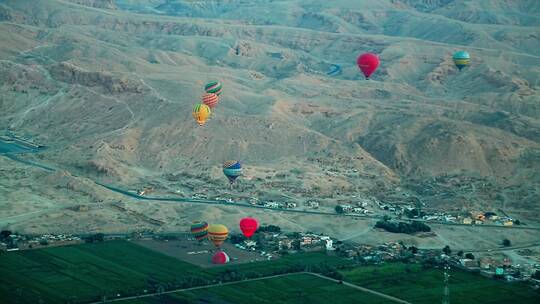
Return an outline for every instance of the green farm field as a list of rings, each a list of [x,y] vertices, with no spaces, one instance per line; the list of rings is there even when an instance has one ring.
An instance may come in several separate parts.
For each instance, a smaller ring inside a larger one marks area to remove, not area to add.
[[[126,241],[111,241],[98,243],[15,252],[0,253],[0,268],[2,272],[0,279],[0,297],[2,304],[19,303],[43,303],[82,303],[98,300],[103,293],[110,299],[119,295],[124,296],[143,294],[143,290],[154,291],[158,283],[168,289],[173,287],[214,284],[220,280],[229,281],[284,273],[293,269],[301,270],[322,265],[335,266],[345,266],[345,270],[340,270],[346,281],[415,303],[439,303],[442,290],[442,273],[436,269],[422,269],[419,265],[389,264],[374,266],[352,267],[352,261],[318,252],[288,255],[276,260],[204,269]],[[287,276],[256,281],[242,282],[217,287],[205,288],[163,296],[175,303],[198,303],[203,300],[209,303],[244,303],[242,299],[257,297],[257,303],[326,303],[383,303],[387,300],[338,284],[305,274],[293,274]],[[525,286],[500,282],[462,271],[453,270],[451,280],[451,298],[453,303],[506,303],[512,300],[516,303],[537,303],[540,298],[536,292]],[[154,297],[126,303],[168,303]],[[275,294],[287,294],[283,298]]]
[[[52,303],[69,301],[80,302],[99,299],[102,294],[109,298],[119,294],[124,295],[142,293],[144,289],[151,290],[159,284],[167,286],[180,286],[187,282],[192,283],[196,280],[203,280],[208,283],[218,280],[222,273],[235,273],[228,278],[237,279],[245,275],[270,275],[284,271],[294,266],[302,268],[323,263],[334,266],[350,264],[352,262],[336,257],[329,257],[319,252],[289,255],[275,261],[268,261],[205,269],[126,241],[112,241],[108,242],[88,244],[6,253],[0,253],[0,268],[3,274],[0,278],[0,297],[3,303],[37,303],[40,299],[47,303]]]
[[[351,270],[341,271],[344,276],[344,280],[352,283],[415,303],[422,304],[440,303],[443,289],[443,271],[438,269],[424,269],[419,265],[410,265],[398,263],[389,263],[378,266],[357,267]],[[540,303],[540,294],[528,287],[521,284],[512,284],[485,278],[476,274],[457,269],[452,269],[449,283],[451,303],[484,304],[507,303],[517,303],[524,304]]]
[[[336,303],[379,304],[394,303],[389,300],[320,278],[307,274],[291,274],[286,276],[262,280],[238,283],[224,286],[208,288],[155,297],[118,302],[122,304],[147,304],[170,303],[223,303],[246,304],[256,303],[281,304],[316,303]]]
[[[46,303],[56,303],[69,300],[82,301],[98,298],[102,294],[109,295],[137,290],[142,290],[147,287],[147,282],[177,282],[188,277],[195,276],[204,278],[209,275],[200,271],[199,267],[178,260],[125,241],[112,241],[109,242],[50,248],[0,254],[0,268],[2,272],[0,279],[0,298],[5,300],[1,303],[36,303],[41,299]]]

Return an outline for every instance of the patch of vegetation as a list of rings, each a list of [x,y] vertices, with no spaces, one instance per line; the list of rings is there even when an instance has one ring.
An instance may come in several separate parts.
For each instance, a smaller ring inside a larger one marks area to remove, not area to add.
[[[349,303],[384,304],[392,302],[383,298],[351,288],[345,285],[336,283],[307,274],[292,274],[286,276],[262,280],[246,282],[241,282],[230,285],[208,288],[169,295],[160,299],[156,298],[148,298],[131,301],[119,302],[124,304],[163,303],[212,303],[217,302],[241,304],[262,303],[279,303],[284,304],[307,303]]]
[[[118,293],[123,294],[145,289],[154,290],[159,285],[181,285],[186,281],[195,277],[201,279],[210,279],[209,275],[203,272],[196,266],[125,241],[110,241],[72,246],[58,247],[7,253],[0,253],[0,268],[2,272],[0,279],[0,297],[3,303],[39,303],[40,299],[46,303],[62,303],[68,301],[82,301],[99,300],[101,295],[111,296]]]
[[[413,303],[425,304],[440,303],[443,286],[443,275],[442,270],[434,268],[427,268],[420,265],[414,265],[399,263],[390,263],[377,266],[354,267],[356,268],[340,271],[344,276],[344,280],[400,298]],[[450,282],[451,302],[456,303],[481,304],[510,303],[530,304],[539,302],[540,295],[529,287],[519,284],[511,284],[487,278],[477,274],[456,269],[452,269],[450,275]]]
[[[395,233],[399,233],[412,234],[418,232],[428,232],[432,229],[427,225],[421,222],[417,222],[415,221],[411,223],[401,222],[395,222],[383,220],[376,223],[375,228],[380,228],[384,229],[389,232]]]

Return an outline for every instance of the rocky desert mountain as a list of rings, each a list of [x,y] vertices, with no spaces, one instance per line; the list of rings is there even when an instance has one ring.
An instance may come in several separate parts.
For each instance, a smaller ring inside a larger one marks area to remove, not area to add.
[[[0,221],[20,230],[123,231],[134,229],[181,230],[196,217],[229,220],[246,210],[134,201],[97,185],[95,181],[129,189],[153,186],[155,195],[229,194],[234,197],[283,197],[300,202],[316,198],[329,206],[355,195],[391,200],[414,196],[430,207],[453,209],[504,210],[533,221],[540,211],[540,2],[535,0],[510,1],[498,0],[334,0],[235,0],[213,1],[140,0],[59,0],[37,1],[0,0],[0,130],[13,130],[49,147],[43,153],[18,156],[26,160],[45,164],[62,171],[48,172],[0,157],[0,214],[7,219],[16,210],[33,214]],[[191,107],[200,100],[205,82],[220,80],[225,90],[211,120],[201,128],[191,118]],[[329,225],[324,219],[261,213],[263,220],[294,228],[317,229]],[[247,169],[237,188],[230,190],[221,172],[221,163],[228,159],[240,159]],[[355,60],[361,52],[375,52],[381,57],[381,66],[368,81],[359,73]],[[471,65],[460,72],[453,66],[452,53],[466,49],[471,55]],[[327,75],[333,64],[341,66],[339,75]],[[83,212],[73,206],[90,206]]]

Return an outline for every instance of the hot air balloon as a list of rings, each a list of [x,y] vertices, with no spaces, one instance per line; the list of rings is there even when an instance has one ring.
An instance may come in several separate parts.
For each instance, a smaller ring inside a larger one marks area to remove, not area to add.
[[[205,89],[206,93],[213,93],[219,96],[222,92],[222,86],[220,82],[218,81],[214,81],[209,83],[208,82],[205,86]]]
[[[213,93],[208,93],[202,96],[202,103],[206,105],[212,109],[213,108],[216,106],[219,100],[219,96]]]
[[[212,257],[212,263],[217,264],[225,264],[229,262],[230,260],[229,256],[224,252],[222,251],[217,251]]]
[[[228,235],[228,230],[226,226],[220,224],[216,224],[214,225],[210,225],[208,228],[208,238],[216,247],[220,247],[223,242],[227,239]]]
[[[242,170],[241,165],[238,161],[234,160],[228,160],[230,161],[226,161],[223,165],[223,171],[224,175],[228,178],[231,185],[233,184],[238,177],[242,175]]]
[[[367,80],[377,68],[380,62],[378,56],[372,53],[364,53],[357,58],[357,64],[360,69],[366,78]]]
[[[470,64],[470,56],[468,52],[464,51],[459,51],[455,53],[454,52],[453,59],[454,63],[458,68],[460,70]]]
[[[259,226],[258,222],[255,218],[247,217],[240,220],[240,228],[242,232],[246,238],[250,238],[255,232],[258,228]]]
[[[201,241],[207,237],[208,233],[208,223],[204,222],[196,222],[191,225],[190,231],[195,238],[196,240]]]
[[[207,105],[203,104],[196,104],[193,108],[192,115],[193,117],[197,122],[200,126],[203,126],[211,114],[211,110],[210,109]]]

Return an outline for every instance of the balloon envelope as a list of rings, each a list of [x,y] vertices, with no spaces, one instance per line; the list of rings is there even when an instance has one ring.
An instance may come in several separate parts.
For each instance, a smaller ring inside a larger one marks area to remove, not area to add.
[[[240,162],[239,162],[235,160],[228,160],[230,161],[226,161],[223,165],[223,171],[224,175],[228,178],[231,184],[240,176],[242,175],[242,168]]]
[[[222,86],[220,82],[218,81],[214,81],[207,83],[205,86],[205,91],[208,93],[213,93],[219,96],[222,92]]]
[[[200,126],[204,125],[206,121],[209,117],[211,115],[211,111],[209,107],[207,105],[203,104],[196,104],[193,108],[192,115],[193,117],[197,122]]]
[[[225,264],[229,262],[230,260],[229,256],[224,252],[222,251],[217,251],[212,257],[212,263],[217,264]]]
[[[193,236],[199,241],[200,241],[207,237],[208,233],[208,223],[204,222],[196,222],[191,225],[190,230]]]
[[[464,51],[459,51],[455,53],[454,52],[453,59],[454,63],[459,70],[460,70],[470,64],[470,56],[468,52]]]
[[[213,224],[215,225],[210,225],[208,228],[208,239],[217,247],[221,246],[222,243],[227,239],[228,235],[228,230],[226,226],[219,224]]]
[[[204,95],[203,94],[202,100],[203,104],[204,104],[211,108],[214,108],[217,104],[219,100],[219,96],[213,93],[208,93]]]
[[[372,53],[364,53],[357,58],[357,64],[360,69],[366,78],[367,80],[377,68],[380,62],[378,56]]]
[[[255,232],[258,228],[259,226],[258,222],[255,218],[247,217],[240,220],[240,228],[246,238],[250,238]]]

